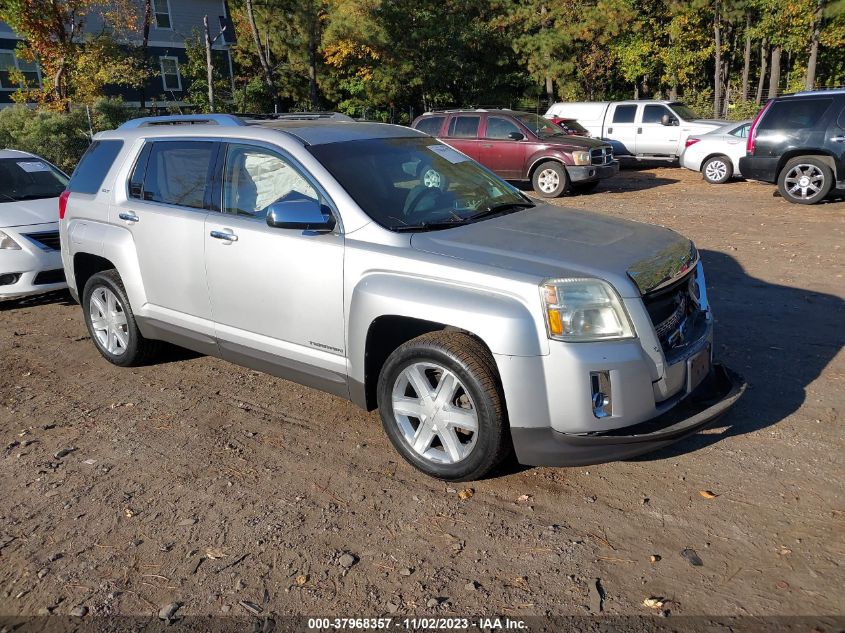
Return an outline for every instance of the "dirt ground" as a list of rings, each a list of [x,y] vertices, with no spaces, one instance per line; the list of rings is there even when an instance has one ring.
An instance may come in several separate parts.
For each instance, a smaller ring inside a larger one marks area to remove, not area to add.
[[[120,369],[103,361],[86,335],[81,310],[64,295],[0,306],[0,615],[66,614],[86,606],[88,617],[118,615],[156,616],[164,605],[180,602],[179,615],[309,614],[346,616],[658,614],[643,599],[663,598],[666,615],[845,615],[845,419],[845,201],[803,208],[773,196],[774,186],[743,181],[710,187],[696,174],[670,166],[639,166],[589,194],[558,200],[560,204],[666,225],[693,238],[703,254],[717,321],[717,356],[746,377],[750,387],[741,402],[717,426],[661,452],[632,461],[569,469],[530,468],[511,463],[488,480],[454,486],[426,478],[400,460],[383,434],[377,415],[330,396],[211,358],[173,350],[158,364],[136,369]],[[693,549],[702,564],[694,567],[681,553]]]

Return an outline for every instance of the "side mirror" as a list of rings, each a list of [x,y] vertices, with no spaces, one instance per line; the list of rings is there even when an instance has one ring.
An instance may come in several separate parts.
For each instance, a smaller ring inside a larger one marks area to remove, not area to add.
[[[519,132],[516,131],[508,133],[508,137],[510,140],[519,141],[523,140],[525,138],[523,134]]]
[[[674,117],[668,114],[664,114],[661,118],[661,124],[664,126],[671,126],[678,125],[678,120]]]
[[[334,218],[330,213],[326,213],[322,205],[316,200],[303,196],[278,201],[271,204],[267,210],[266,221],[269,226],[278,228],[302,230],[321,232],[329,232],[334,229],[336,222]]]

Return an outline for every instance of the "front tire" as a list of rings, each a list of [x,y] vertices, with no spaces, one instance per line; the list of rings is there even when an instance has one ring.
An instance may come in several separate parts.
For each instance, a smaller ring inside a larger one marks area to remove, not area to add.
[[[830,191],[833,186],[833,173],[829,166],[823,161],[811,156],[795,157],[788,161],[780,173],[778,179],[778,188],[781,196],[789,202],[808,205],[820,202]]]
[[[476,339],[467,334],[452,332],[433,332],[404,343],[389,356],[380,373],[377,391],[379,411],[384,429],[395,448],[406,461],[428,475],[442,480],[459,481],[479,479],[498,465],[510,449],[505,409],[495,364],[487,349]]]
[[[721,155],[709,158],[703,164],[701,170],[704,180],[711,184],[722,184],[728,181],[733,176],[733,166],[731,160],[726,156]]]
[[[537,167],[532,176],[532,186],[535,192],[545,198],[553,198],[562,196],[567,190],[570,184],[568,175],[564,166],[557,162],[553,161],[547,161],[542,163]]]
[[[140,365],[149,361],[159,349],[159,343],[144,338],[139,330],[121,279],[116,270],[109,270],[95,274],[86,282],[83,292],[82,303],[85,322],[91,338],[101,355],[113,364],[124,367]]]

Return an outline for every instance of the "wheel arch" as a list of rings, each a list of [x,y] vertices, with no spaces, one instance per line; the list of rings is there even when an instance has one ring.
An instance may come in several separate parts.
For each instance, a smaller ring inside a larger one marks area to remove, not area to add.
[[[86,252],[78,252],[73,255],[73,267],[75,283],[75,289],[81,302],[85,285],[90,278],[97,273],[117,268],[108,258]]]
[[[721,152],[711,152],[704,157],[701,161],[698,172],[703,172],[704,166],[706,162],[713,158],[720,157],[727,159],[731,166],[734,173],[738,171],[739,167],[728,154]]]
[[[366,276],[355,289],[350,303],[347,334],[347,357],[350,400],[369,410],[375,407],[375,389],[380,371],[389,354],[403,343],[425,333],[444,330],[466,333],[481,342],[491,355],[535,356],[549,352],[546,337],[540,337],[542,313],[535,317],[527,307],[513,297],[470,289],[430,279],[416,279],[390,274],[379,273]]]
[[[776,178],[779,178],[781,173],[789,161],[795,158],[805,156],[816,158],[824,162],[831,170],[834,176],[834,180],[838,180],[841,175],[837,173],[836,162],[835,157],[830,153],[825,150],[817,148],[811,149],[793,149],[786,152],[780,157],[776,171]]]
[[[528,159],[529,167],[527,171],[527,180],[530,182],[533,178],[535,172],[540,165],[546,162],[555,162],[561,165],[565,170],[569,165],[562,156],[554,154],[548,155],[534,155]]]

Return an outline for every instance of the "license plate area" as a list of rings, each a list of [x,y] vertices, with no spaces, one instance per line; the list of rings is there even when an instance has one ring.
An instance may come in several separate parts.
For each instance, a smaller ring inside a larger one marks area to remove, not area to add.
[[[699,386],[709,373],[711,364],[711,353],[710,346],[708,345],[698,353],[687,360],[687,393],[692,392],[695,388]]]

